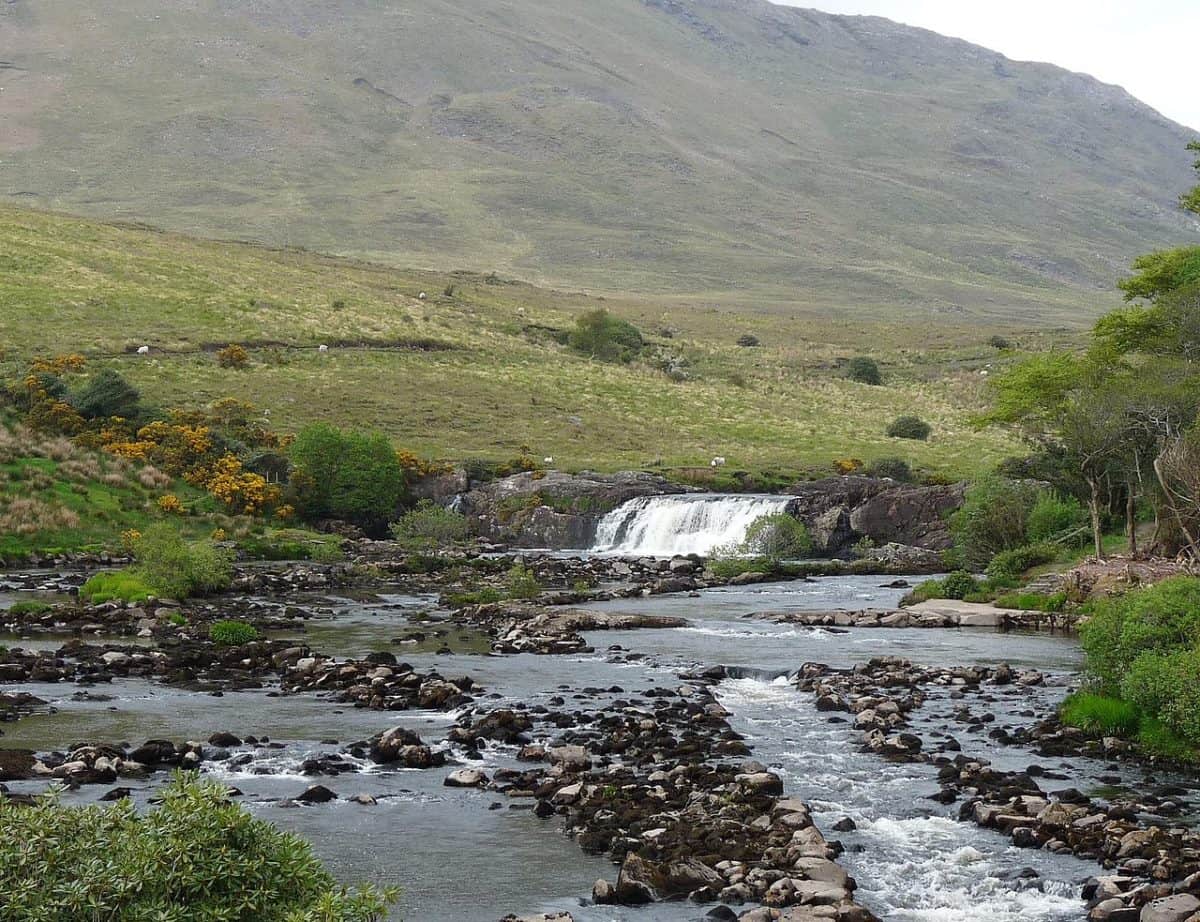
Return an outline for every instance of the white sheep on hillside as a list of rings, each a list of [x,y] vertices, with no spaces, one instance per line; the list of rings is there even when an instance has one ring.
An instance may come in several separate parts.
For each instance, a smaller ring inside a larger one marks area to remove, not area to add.
[[[718,456],[713,458],[709,465],[714,468],[725,466],[726,462],[726,458],[723,456]]]
[[[147,345],[142,345],[136,350],[138,355],[147,355],[150,351],[150,347]]]
[[[321,353],[325,353],[328,352],[328,346],[325,344],[320,344],[318,347],[318,351]]]
[[[551,455],[544,458],[543,463],[547,465],[551,465],[554,463],[554,459]]]

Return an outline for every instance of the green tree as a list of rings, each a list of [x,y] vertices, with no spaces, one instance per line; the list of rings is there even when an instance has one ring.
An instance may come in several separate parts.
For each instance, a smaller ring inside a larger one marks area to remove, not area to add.
[[[90,379],[84,387],[72,398],[72,404],[82,416],[91,419],[115,416],[129,418],[137,417],[140,412],[140,392],[113,369],[104,369]]]
[[[749,526],[741,546],[741,553],[747,556],[761,558],[773,564],[785,560],[803,557],[811,551],[813,541],[805,525],[793,516],[786,513],[775,513],[758,517]]]
[[[356,524],[375,537],[383,536],[406,495],[405,473],[394,450],[385,436],[377,433],[345,432],[327,424],[313,424],[300,431],[289,452],[294,469],[290,480],[294,504],[302,516],[310,521],[328,518],[337,518]]]

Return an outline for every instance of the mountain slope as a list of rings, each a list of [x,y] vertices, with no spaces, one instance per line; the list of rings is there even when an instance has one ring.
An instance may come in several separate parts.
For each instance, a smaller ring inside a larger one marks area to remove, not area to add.
[[[0,9],[4,91],[0,95],[0,192],[21,203],[153,222],[181,230],[367,256],[396,264],[489,270],[599,290],[671,293],[736,305],[928,315],[939,311],[1069,322],[1112,304],[1111,284],[1136,252],[1200,235],[1174,208],[1174,195],[1188,183],[1187,132],[1116,88],[1048,66],[1016,63],[976,46],[875,18],[839,17],[751,0],[482,0],[419,0],[402,6],[362,0],[196,0],[173,4],[128,0],[117,10],[97,0],[11,0]]]

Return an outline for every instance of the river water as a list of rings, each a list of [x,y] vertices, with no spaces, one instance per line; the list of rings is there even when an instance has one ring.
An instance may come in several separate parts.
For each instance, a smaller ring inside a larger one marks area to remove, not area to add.
[[[588,634],[596,653],[569,657],[489,656],[480,636],[439,626],[434,598],[394,594],[368,600],[328,599],[306,635],[315,648],[347,657],[387,649],[419,668],[436,668],[445,675],[469,674],[498,700],[534,704],[590,686],[626,698],[655,685],[679,685],[678,670],[701,664],[737,667],[718,693],[759,759],[781,773],[788,792],[812,802],[819,826],[848,846],[842,862],[858,881],[861,899],[885,919],[933,922],[1083,920],[1077,888],[1097,867],[1089,862],[1013,848],[1007,838],[952,819],[958,809],[926,799],[937,787],[932,766],[892,764],[856,749],[848,723],[832,721],[783,678],[807,660],[845,667],[879,655],[899,655],[930,665],[1009,664],[1040,669],[1052,677],[1047,685],[987,704],[999,727],[1014,727],[1062,697],[1081,660],[1077,644],[1061,637],[944,630],[868,629],[840,632],[781,625],[745,617],[753,612],[893,605],[904,590],[880,588],[880,577],[837,577],[804,582],[709,590],[696,596],[623,600],[598,607],[686,616],[688,628]],[[344,708],[310,695],[273,697],[269,689],[216,696],[189,694],[131,679],[96,688],[82,701],[75,685],[24,686],[60,710],[5,726],[4,745],[50,750],[78,740],[140,743],[149,738],[203,739],[218,731],[269,737],[278,748],[243,749],[253,760],[234,769],[208,763],[209,772],[243,790],[248,808],[305,836],[342,880],[400,884],[405,890],[394,919],[494,921],[506,913],[569,909],[580,922],[679,922],[702,919],[706,908],[680,903],[630,909],[585,905],[594,879],[616,874],[609,861],[584,855],[550,820],[536,819],[526,805],[486,792],[444,788],[446,770],[412,771],[378,770],[314,780],[298,773],[301,761],[402,723],[432,742],[443,738],[455,715],[414,712],[391,714]],[[986,754],[1005,766],[1022,767],[1040,760],[1016,747],[998,747],[986,734],[954,731],[965,752]],[[1040,762],[1065,778],[1048,786],[1097,788],[1096,776],[1114,774],[1112,767],[1075,759],[1073,765]],[[326,784],[344,798],[327,805],[284,809],[278,799],[296,795],[315,780]],[[933,700],[920,713],[930,726],[945,730],[949,703]],[[486,749],[484,770],[515,763],[513,750]],[[86,788],[68,796],[70,802],[94,802],[105,788]],[[856,831],[835,835],[830,827],[845,816],[855,820]],[[379,805],[361,806],[343,799],[357,793],[373,794]],[[147,785],[134,785],[136,799],[148,797]]]

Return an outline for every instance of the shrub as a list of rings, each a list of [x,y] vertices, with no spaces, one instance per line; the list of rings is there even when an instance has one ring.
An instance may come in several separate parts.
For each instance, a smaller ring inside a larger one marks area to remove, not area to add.
[[[101,604],[111,601],[122,601],[132,603],[140,603],[155,595],[154,589],[146,583],[134,572],[126,570],[94,574],[79,589],[79,597],[94,604]]]
[[[1087,514],[1080,502],[1072,497],[1061,497],[1045,490],[1038,497],[1027,517],[1027,537],[1034,542],[1048,541],[1062,536],[1086,525]]]
[[[812,540],[805,525],[793,516],[782,512],[758,517],[748,526],[746,535],[739,548],[739,556],[745,556],[762,558],[772,563],[804,556],[812,550]]]
[[[291,448],[290,456],[295,468],[292,478],[293,504],[304,519],[312,521],[333,517],[354,523],[375,537],[383,536],[407,490],[404,471],[396,454],[386,437],[377,433],[346,432],[325,424],[315,424],[302,429]]]
[[[543,588],[532,571],[518,562],[508,572],[505,577],[505,596],[510,599],[529,600],[536,599],[541,593]]]
[[[468,524],[465,516],[452,510],[441,507],[429,500],[422,500],[415,508],[410,510],[391,526],[392,535],[403,547],[411,549],[427,549],[460,543],[468,537]]]
[[[1068,697],[1063,703],[1059,714],[1063,723],[1100,735],[1131,736],[1137,732],[1139,725],[1137,709],[1130,703],[1115,698],[1084,692],[1079,692]]]
[[[119,374],[111,369],[106,369],[92,377],[80,392],[74,396],[71,402],[75,409],[83,416],[90,419],[113,417],[135,418],[140,414],[140,393]]]
[[[941,598],[961,600],[966,596],[979,591],[979,584],[973,575],[965,571],[957,571],[950,574],[941,581]]]
[[[633,325],[612,315],[606,309],[600,308],[583,313],[577,320],[575,328],[568,336],[568,344],[575,351],[601,361],[629,363],[644,350],[645,344],[641,334]]]
[[[1200,644],[1200,579],[1192,577],[1175,577],[1149,587],[1090,603],[1090,618],[1080,626],[1080,635],[1089,673],[1099,681],[1102,692],[1117,695],[1125,678],[1135,660],[1146,653],[1167,654],[1179,649],[1190,650]]]
[[[231,344],[215,352],[219,367],[234,369],[243,369],[248,365],[249,355],[246,349],[238,344]]]
[[[744,347],[756,347],[760,345],[758,337],[753,334],[746,333],[741,335],[737,340],[737,345]]]
[[[975,481],[966,492],[962,507],[951,516],[950,528],[967,568],[983,569],[999,552],[1027,545],[1027,524],[1029,511],[1037,502],[1041,489],[1035,485],[988,475]]]
[[[709,560],[707,566],[717,578],[728,580],[745,573],[770,573],[772,569],[771,562],[763,558],[731,556],[715,556]]]
[[[1011,342],[1006,338],[998,334],[990,337],[987,342],[989,346],[1001,351],[1010,349],[1012,346]]]
[[[259,633],[254,626],[243,621],[235,620],[223,620],[214,623],[209,629],[209,638],[215,643],[222,646],[241,646],[259,639]]]
[[[885,434],[889,437],[924,441],[928,439],[932,431],[932,427],[918,417],[911,415],[897,417],[888,427]]]
[[[1200,648],[1176,650],[1165,654],[1149,652],[1141,654],[1133,661],[1121,684],[1121,696],[1134,704],[1145,713],[1159,720],[1170,730],[1192,744],[1200,744]]]
[[[157,501],[158,508],[163,512],[169,514],[179,514],[183,512],[183,504],[175,493],[168,493],[159,497]]]
[[[856,356],[850,360],[847,366],[847,376],[850,380],[865,384],[878,386],[882,384],[882,377],[877,364],[874,359],[864,356]]]
[[[134,555],[137,562],[133,572],[147,585],[153,588],[158,595],[178,599],[220,591],[228,587],[231,581],[233,556],[232,552],[218,547],[210,541],[187,543],[174,527],[166,523],[159,523],[152,526],[134,542]]]
[[[397,896],[394,890],[346,890],[324,869],[306,842],[230,802],[223,786],[180,773],[161,793],[161,803],[141,813],[128,799],[108,805],[64,808],[53,793],[42,796],[33,807],[20,805],[0,796],[0,896],[5,922],[44,922],[62,919],[157,920],[208,922],[237,919],[259,922],[376,922]]]
[[[1061,552],[1057,545],[1043,542],[1038,544],[1019,547],[997,553],[985,570],[988,576],[999,578],[1016,578],[1033,567],[1055,561]]]
[[[912,470],[907,462],[900,458],[893,457],[878,459],[870,464],[864,471],[868,476],[879,478],[889,478],[901,483],[911,482],[913,478]]]

